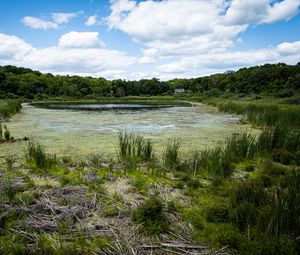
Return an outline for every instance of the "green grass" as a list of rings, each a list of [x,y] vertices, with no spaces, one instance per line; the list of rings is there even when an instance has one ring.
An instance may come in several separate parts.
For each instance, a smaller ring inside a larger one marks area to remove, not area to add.
[[[159,198],[152,196],[154,197],[151,197],[142,204],[140,205],[133,211],[132,216],[133,221],[142,226],[142,230],[146,233],[151,235],[155,234],[159,234],[167,231],[170,223],[163,209],[163,203]]]
[[[242,103],[228,102],[226,103],[221,103],[217,104],[219,110],[224,112],[235,113],[241,115],[243,115],[245,119],[254,125],[259,126],[273,126],[279,123],[287,124],[291,127],[300,127],[300,108],[296,106],[282,105],[275,104],[249,103]]]
[[[43,169],[47,169],[57,164],[56,156],[55,155],[53,156],[47,155],[45,150],[44,146],[39,143],[32,140],[30,140],[27,142],[26,153],[26,159],[28,163],[32,163],[38,168]]]
[[[120,159],[127,160],[125,159],[135,158],[142,161],[150,161],[153,157],[153,146],[151,141],[133,133],[129,133],[126,131],[120,131],[118,134],[118,155]]]
[[[180,161],[179,156],[179,152],[181,144],[179,140],[175,139],[169,141],[163,153],[163,160],[165,168],[169,170],[176,170],[179,166]]]
[[[224,142],[217,144],[213,147],[200,151],[194,151],[189,162],[189,169],[195,173],[203,173],[207,172],[212,175],[227,177],[231,175],[233,171],[233,163],[237,163],[253,159],[257,157],[265,157],[270,154],[279,150],[283,150],[290,155],[290,157],[295,158],[294,162],[296,162],[296,157],[297,153],[300,149],[300,132],[292,129],[286,126],[278,125],[271,127],[267,127],[263,129],[261,133],[256,136],[246,132],[233,134],[227,137]]]
[[[21,111],[22,106],[21,105],[21,101],[17,100],[5,100],[3,104],[0,105],[0,119],[7,119],[14,115],[15,114]]]

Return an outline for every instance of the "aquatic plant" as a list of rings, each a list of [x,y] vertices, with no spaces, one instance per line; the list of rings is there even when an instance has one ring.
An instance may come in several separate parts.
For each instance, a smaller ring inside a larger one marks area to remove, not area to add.
[[[6,141],[10,140],[11,136],[9,131],[6,125],[4,125],[4,136],[5,140],[8,140]]]
[[[192,153],[189,164],[189,169],[194,172],[194,174],[202,172],[208,172],[209,174],[226,177],[230,176],[233,170],[233,166],[232,163],[238,163],[243,161],[252,159],[258,156],[265,156],[275,151],[283,150],[287,153],[291,152],[295,153],[300,150],[300,132],[287,127],[288,128],[283,127],[280,123],[272,127],[265,127],[260,134],[256,136],[246,132],[233,134],[229,136],[223,141],[210,148],[205,149],[201,151],[197,150]]]
[[[264,104],[244,103],[240,103],[228,102],[226,103],[222,103],[218,104],[218,108],[220,111],[239,114],[239,115],[243,115],[246,120],[255,125],[260,126],[273,126],[279,123],[282,123],[287,126],[294,127],[300,126],[300,111],[299,107],[289,106],[283,106],[272,104]]]
[[[178,167],[180,162],[179,159],[179,150],[181,145],[180,140],[176,139],[172,139],[174,140],[170,140],[167,145],[164,152],[163,153],[163,162],[165,167],[170,170],[176,170]]]
[[[129,133],[126,131],[119,131],[118,136],[118,154],[121,159],[137,158],[143,161],[150,161],[153,157],[153,145],[151,141],[139,135],[137,135],[133,133]]]
[[[26,159],[28,163],[34,163],[36,167],[43,169],[46,169],[54,166],[57,162],[55,154],[54,156],[47,155],[45,150],[44,146],[39,143],[32,140],[29,140],[27,143],[26,154]]]
[[[14,186],[11,179],[9,178],[8,177],[5,181],[4,188],[4,193],[5,197],[10,201],[8,202],[13,202],[15,199],[17,194],[17,190]]]
[[[21,101],[17,100],[6,100],[5,99],[4,104],[0,105],[0,119],[4,119],[5,120],[9,118],[13,115],[19,112],[22,108]]]
[[[6,168],[8,171],[12,170],[14,162],[15,162],[15,158],[11,155],[6,157],[5,156]]]

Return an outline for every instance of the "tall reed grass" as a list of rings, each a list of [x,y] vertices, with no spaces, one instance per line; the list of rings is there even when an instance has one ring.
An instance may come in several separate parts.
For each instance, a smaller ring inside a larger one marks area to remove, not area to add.
[[[282,123],[288,126],[293,127],[300,127],[300,108],[293,106],[284,106],[269,104],[238,103],[230,102],[228,103],[224,103],[218,104],[218,108],[220,111],[239,114],[239,115],[243,115],[245,119],[254,125],[261,126],[273,126],[279,123]]]
[[[278,186],[273,187],[272,189],[266,190],[260,180],[250,179],[238,184],[235,188],[230,196],[231,211],[230,213],[232,222],[242,231],[246,233],[249,241],[253,238],[261,238],[254,235],[258,231],[263,234],[263,239],[272,238],[279,240],[283,235],[287,236],[290,240],[297,242],[300,231],[300,223],[299,219],[300,211],[300,168],[294,168],[282,179],[282,183]]]
[[[4,119],[5,120],[9,118],[13,115],[19,112],[20,112],[21,108],[22,108],[21,101],[17,100],[5,100],[3,104],[0,105],[0,119]]]
[[[118,134],[118,156],[122,159],[136,158],[143,161],[150,161],[153,157],[154,156],[153,151],[153,145],[150,139],[145,139],[145,138],[139,135],[137,135],[133,133],[129,133],[126,131],[120,131]]]
[[[230,176],[233,170],[232,163],[236,163],[252,159],[257,156],[265,156],[276,150],[283,150],[291,152],[296,152],[300,150],[300,132],[283,126],[279,124],[273,127],[265,127],[260,134],[256,136],[246,132],[238,134],[233,134],[226,138],[225,141],[217,144],[213,147],[200,151],[193,152],[190,160],[189,169],[196,173],[203,172],[208,172],[209,174],[226,177]]]
[[[40,168],[41,169],[47,169],[57,164],[56,156],[54,154],[53,156],[47,155],[45,150],[44,146],[37,142],[30,140],[27,142],[26,155],[26,159],[28,163],[34,163],[36,167]]]
[[[169,141],[164,152],[163,153],[163,158],[164,166],[168,169],[172,170],[176,170],[179,165],[180,162],[179,157],[179,152],[181,143],[180,142],[178,139],[174,139]]]
[[[0,122],[0,142],[4,140],[8,141],[9,140],[12,138],[10,132],[7,127],[6,125],[2,125]]]

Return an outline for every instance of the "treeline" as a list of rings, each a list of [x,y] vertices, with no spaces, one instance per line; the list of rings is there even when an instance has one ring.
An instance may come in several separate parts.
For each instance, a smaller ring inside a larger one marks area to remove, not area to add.
[[[89,97],[112,96],[116,97],[129,96],[152,95],[152,96],[169,94],[173,94],[175,88],[184,88],[187,94],[203,94],[217,96],[225,93],[234,94],[258,94],[265,93],[280,97],[289,97],[300,91],[300,62],[296,65],[288,65],[280,63],[278,64],[268,64],[247,68],[243,68],[238,71],[229,71],[225,73],[190,79],[175,79],[165,82],[155,78],[151,79],[143,79],[138,81],[116,80],[110,81],[103,78],[95,78],[89,77],[53,75],[49,73],[46,74],[26,68],[11,66],[4,66],[0,67],[0,98],[16,98],[21,97],[31,99],[42,99],[49,96],[54,97],[61,96],[78,98]]]

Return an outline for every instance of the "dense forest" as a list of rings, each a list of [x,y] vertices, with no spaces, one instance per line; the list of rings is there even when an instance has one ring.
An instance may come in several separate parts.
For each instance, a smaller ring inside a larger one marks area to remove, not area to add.
[[[220,74],[216,74],[209,76],[190,79],[175,79],[165,82],[155,78],[149,80],[143,79],[138,81],[116,80],[111,81],[101,78],[53,75],[49,73],[46,74],[26,68],[11,66],[4,66],[0,67],[0,98],[16,98],[21,97],[31,99],[43,99],[49,96],[54,97],[61,96],[79,98],[87,97],[110,96],[120,97],[123,96],[158,95],[173,94],[175,88],[184,88],[188,94],[206,94],[216,96],[226,93],[241,94],[250,94],[255,95],[263,93],[270,94],[276,97],[290,97],[300,90],[300,62],[296,65],[288,65],[281,63],[277,64],[268,64],[247,68],[243,68],[237,71],[230,71]]]

